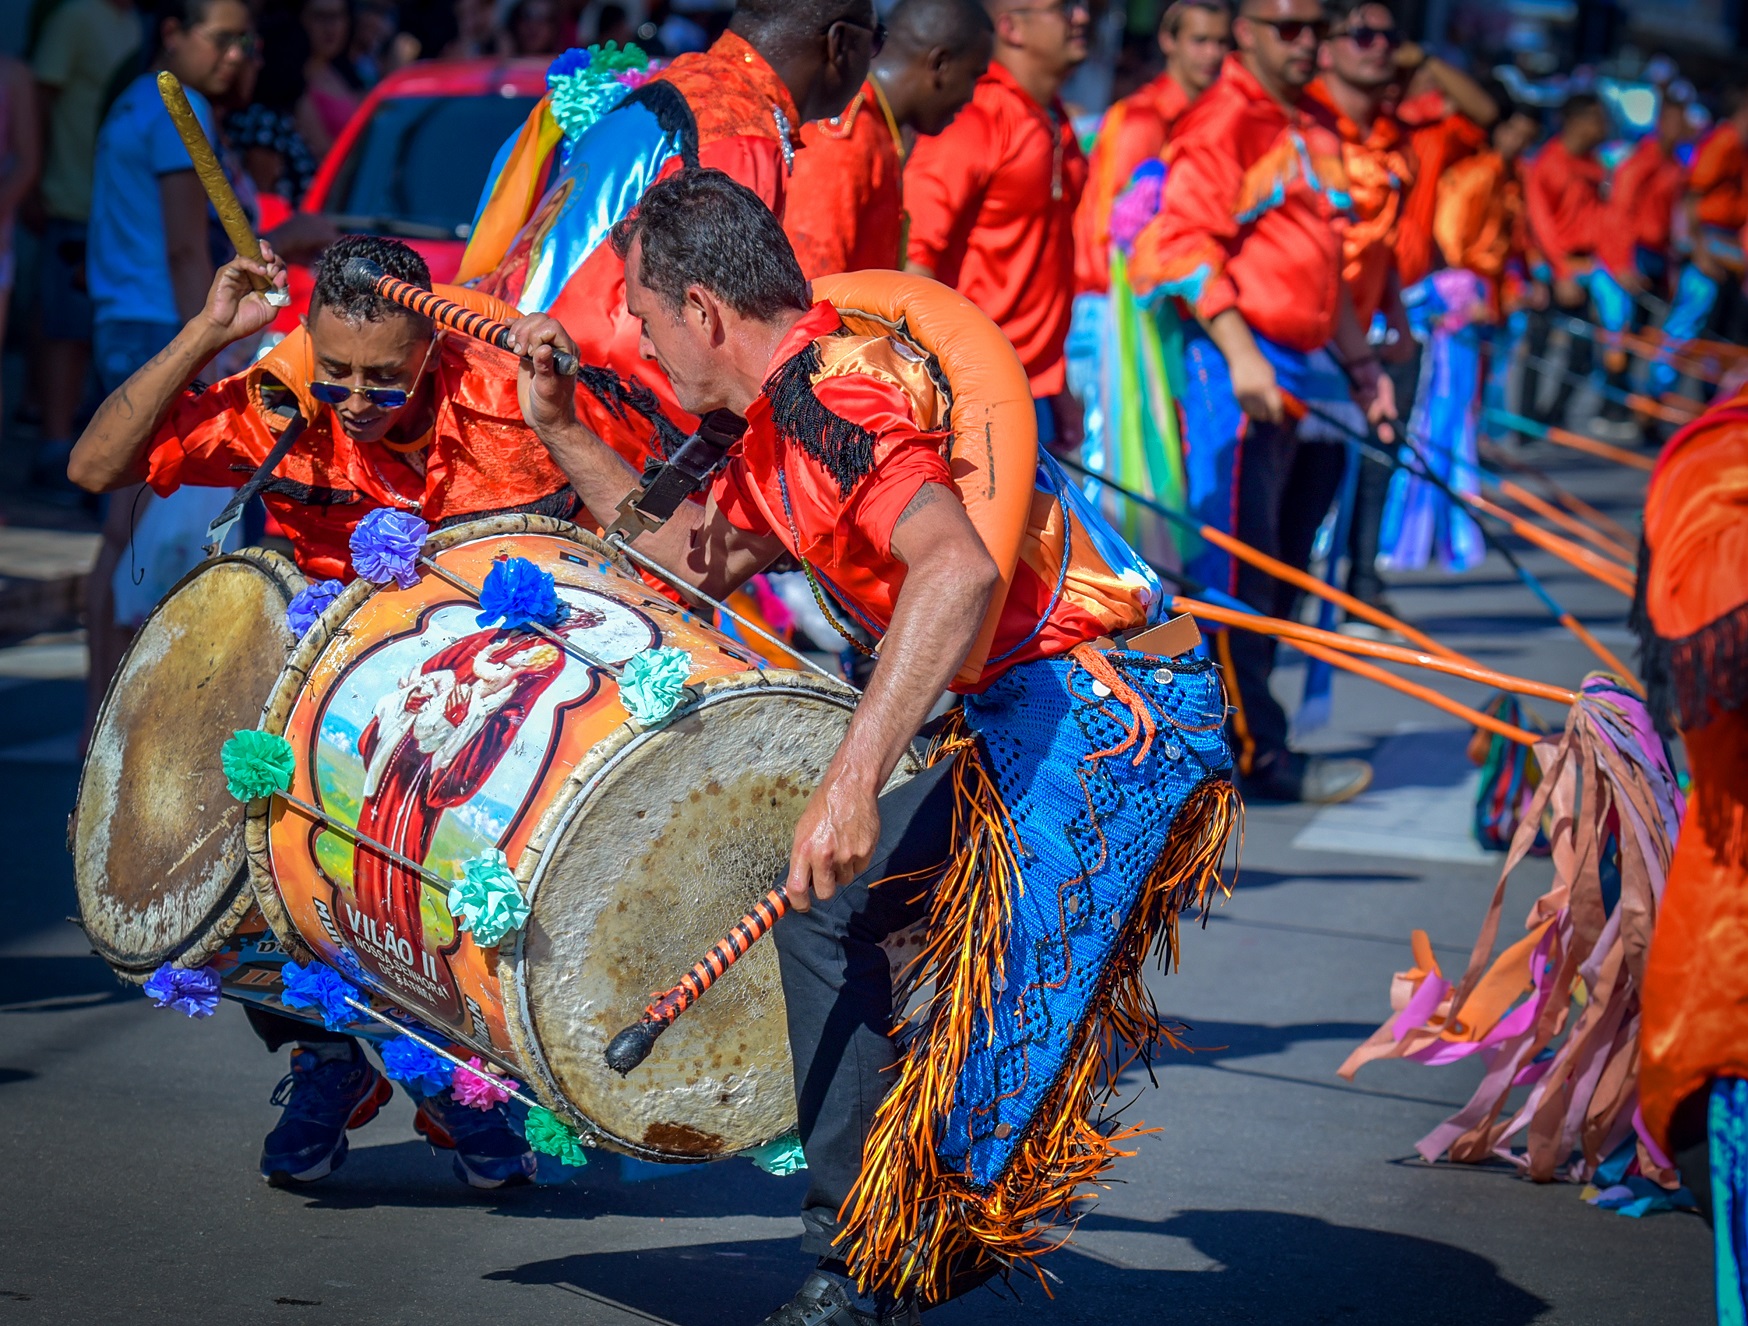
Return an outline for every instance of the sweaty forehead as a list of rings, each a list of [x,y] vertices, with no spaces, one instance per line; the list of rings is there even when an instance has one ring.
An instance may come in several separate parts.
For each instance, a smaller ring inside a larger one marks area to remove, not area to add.
[[[312,348],[318,360],[364,369],[399,369],[414,351],[422,352],[427,340],[423,326],[414,318],[393,314],[378,320],[342,318],[327,306],[313,310],[308,326]]]

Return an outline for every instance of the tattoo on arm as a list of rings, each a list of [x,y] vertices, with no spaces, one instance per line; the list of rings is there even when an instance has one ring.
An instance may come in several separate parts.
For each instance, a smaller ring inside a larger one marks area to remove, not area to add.
[[[895,523],[895,528],[903,524],[913,516],[926,507],[941,499],[943,494],[941,485],[930,482],[920,488],[901,513]]]

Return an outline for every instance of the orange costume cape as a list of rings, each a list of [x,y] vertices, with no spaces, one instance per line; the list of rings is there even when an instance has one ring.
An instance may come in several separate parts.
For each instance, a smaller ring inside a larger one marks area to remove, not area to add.
[[[782,221],[806,278],[867,269],[897,269],[902,265],[906,223],[902,200],[903,149],[901,135],[872,75],[843,113],[833,120],[807,123],[802,130]]]
[[[1646,676],[1654,715],[1674,714],[1686,743],[1692,780],[1688,806],[1652,941],[1645,980],[1640,1087],[1643,1116],[1653,1138],[1668,1149],[1675,1112],[1682,1101],[1718,1076],[1748,1077],[1748,706],[1748,391],[1704,415],[1669,441],[1652,476],[1645,513],[1643,562],[1635,624],[1645,643]]]

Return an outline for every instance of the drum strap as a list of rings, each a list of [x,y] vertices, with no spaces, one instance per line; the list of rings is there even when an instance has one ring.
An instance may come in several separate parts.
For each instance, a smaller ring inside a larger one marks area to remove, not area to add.
[[[277,466],[295,443],[306,426],[306,420],[293,404],[287,403],[272,411],[287,417],[287,422],[279,437],[261,464],[209,526],[204,551],[210,556],[217,555],[248,502],[259,494],[269,482]]]

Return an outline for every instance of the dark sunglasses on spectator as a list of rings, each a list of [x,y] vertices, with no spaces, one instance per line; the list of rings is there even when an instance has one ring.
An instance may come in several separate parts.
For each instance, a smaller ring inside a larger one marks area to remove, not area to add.
[[[222,55],[227,55],[235,48],[245,59],[252,58],[260,48],[256,34],[249,32],[228,32],[205,29],[197,29]]]
[[[1271,27],[1282,42],[1289,45],[1296,45],[1307,32],[1311,33],[1319,44],[1327,39],[1331,27],[1327,19],[1305,20],[1276,20],[1244,15],[1247,21]]]
[[[1386,28],[1379,28],[1366,25],[1357,25],[1335,34],[1350,40],[1360,49],[1367,49],[1380,41],[1389,46],[1396,46],[1400,40],[1400,34],[1394,27]]]
[[[337,408],[354,394],[364,397],[368,403],[380,409],[395,410],[405,406],[410,394],[408,389],[379,387],[356,387],[345,384],[323,381],[312,381],[307,385],[311,395],[318,401]]]
[[[878,55],[883,48],[887,35],[887,29],[885,23],[877,18],[873,26],[865,25],[849,20],[840,20],[839,25],[870,33],[870,46],[872,55]]]

